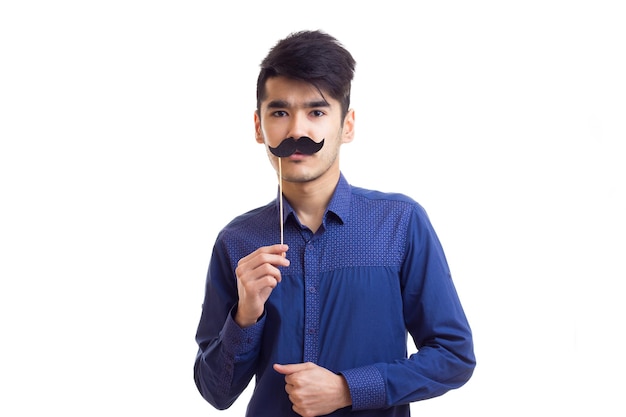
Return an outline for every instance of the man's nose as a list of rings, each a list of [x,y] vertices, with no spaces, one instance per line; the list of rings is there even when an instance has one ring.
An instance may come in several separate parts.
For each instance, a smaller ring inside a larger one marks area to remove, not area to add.
[[[303,136],[308,136],[307,131],[307,125],[308,121],[305,113],[301,112],[296,112],[291,115],[290,119],[288,137],[292,137],[297,139]]]

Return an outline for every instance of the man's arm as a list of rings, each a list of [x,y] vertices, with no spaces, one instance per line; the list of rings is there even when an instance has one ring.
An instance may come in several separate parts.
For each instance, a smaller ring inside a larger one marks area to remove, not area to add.
[[[282,254],[287,251],[286,245],[276,245],[259,249],[241,260],[236,270],[238,274],[233,274],[233,268],[224,248],[218,240],[214,248],[208,272],[202,313],[196,337],[199,348],[194,365],[194,378],[198,389],[204,398],[217,409],[229,408],[247,386],[254,375],[264,327],[263,307],[271,291],[280,280],[280,273],[276,265],[285,266],[290,263]]]

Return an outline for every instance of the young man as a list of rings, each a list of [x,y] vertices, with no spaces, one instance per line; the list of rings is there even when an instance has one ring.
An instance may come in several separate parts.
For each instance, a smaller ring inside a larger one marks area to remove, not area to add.
[[[219,233],[210,262],[203,309],[196,337],[199,348],[194,369],[195,382],[202,396],[217,409],[228,408],[255,376],[255,388],[248,406],[248,416],[315,416],[328,415],[375,416],[410,416],[409,403],[437,396],[462,385],[471,377],[475,364],[471,331],[454,286],[442,247],[422,207],[404,195],[382,193],[349,186],[339,167],[340,146],[354,139],[355,113],[350,108],[350,88],[355,66],[354,58],[332,37],[318,30],[294,33],[276,44],[262,63],[257,85],[257,110],[254,116],[256,141],[266,147],[271,164],[280,174],[282,194],[274,202],[237,217]],[[407,332],[412,336],[419,352],[407,356]]]

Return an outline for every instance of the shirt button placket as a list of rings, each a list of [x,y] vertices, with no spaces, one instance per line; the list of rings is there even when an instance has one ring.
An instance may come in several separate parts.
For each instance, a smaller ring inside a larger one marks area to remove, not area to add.
[[[319,285],[319,255],[317,250],[313,243],[309,242],[306,247],[304,259],[304,267],[305,287],[308,291],[305,291],[305,324],[304,347],[304,362],[312,362],[317,363],[318,359],[319,335],[320,307],[319,293],[318,289]]]

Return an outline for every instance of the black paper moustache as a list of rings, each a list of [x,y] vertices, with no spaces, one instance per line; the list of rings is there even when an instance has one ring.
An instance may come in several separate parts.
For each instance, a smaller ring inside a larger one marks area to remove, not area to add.
[[[297,152],[307,155],[311,155],[321,150],[324,144],[324,138],[318,143],[314,141],[311,138],[303,136],[298,139],[291,137],[285,139],[275,148],[268,146],[271,153],[278,157],[288,157]]]

